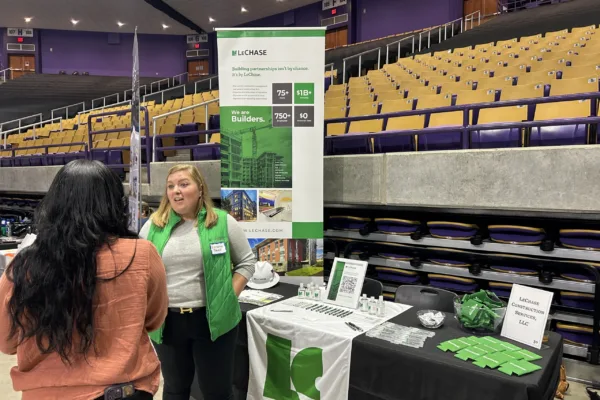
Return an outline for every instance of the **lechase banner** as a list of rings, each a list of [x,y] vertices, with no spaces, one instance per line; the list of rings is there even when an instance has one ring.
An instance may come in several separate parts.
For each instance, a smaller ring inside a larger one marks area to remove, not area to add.
[[[325,29],[218,29],[219,79],[221,125],[221,190],[222,207],[241,223],[259,261],[268,261],[282,277],[323,277],[323,167],[324,61]]]

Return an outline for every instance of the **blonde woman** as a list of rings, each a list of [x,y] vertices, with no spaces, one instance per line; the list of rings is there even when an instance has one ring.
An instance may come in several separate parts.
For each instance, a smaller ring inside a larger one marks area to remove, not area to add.
[[[254,272],[255,259],[243,230],[234,218],[213,206],[205,180],[197,168],[191,165],[178,165],[171,168],[168,173],[165,193],[159,208],[141,229],[140,236],[154,243],[166,267],[169,309],[165,323],[160,329],[150,334],[161,362],[164,381],[163,400],[189,400],[195,370],[205,400],[224,400],[233,398],[232,388],[234,356],[238,324],[241,318],[241,312],[237,298]]]

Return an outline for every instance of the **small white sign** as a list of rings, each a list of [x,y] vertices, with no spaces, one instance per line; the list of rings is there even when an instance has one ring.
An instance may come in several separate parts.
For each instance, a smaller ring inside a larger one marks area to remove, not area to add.
[[[323,301],[329,303],[349,308],[356,309],[360,298],[368,264],[368,262],[359,260],[340,258],[335,258],[333,264],[330,274],[325,298]]]
[[[511,293],[502,330],[501,335],[505,337],[536,348],[540,349],[554,293],[547,291],[533,288],[516,284],[514,284]]]
[[[33,29],[29,28],[7,28],[7,36],[33,37]]]
[[[203,43],[208,42],[208,35],[206,34],[197,34],[195,35],[187,35],[186,39],[188,44],[197,43]]]

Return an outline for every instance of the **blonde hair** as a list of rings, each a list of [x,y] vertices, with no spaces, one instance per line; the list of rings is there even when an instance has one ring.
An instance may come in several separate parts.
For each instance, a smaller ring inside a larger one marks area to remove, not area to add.
[[[218,217],[214,210],[214,205],[210,197],[208,187],[202,174],[196,166],[188,164],[178,164],[169,169],[166,181],[172,174],[183,171],[187,172],[200,190],[202,196],[197,206],[196,215],[197,216],[203,208],[206,209],[205,228],[211,228],[216,224]],[[167,194],[167,188],[165,185],[165,192],[163,196],[158,210],[151,215],[151,222],[162,228],[168,223],[169,217],[172,209]]]

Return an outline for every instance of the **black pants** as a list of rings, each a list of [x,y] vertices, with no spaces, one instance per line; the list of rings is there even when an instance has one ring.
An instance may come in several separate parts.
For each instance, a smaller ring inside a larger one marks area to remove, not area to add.
[[[181,314],[177,312],[170,311],[166,319],[165,329],[163,333],[163,343],[155,346],[159,357],[164,381],[163,400],[189,400],[195,371],[204,400],[228,400],[233,399],[233,373],[235,349],[238,329],[237,327],[217,339],[215,342],[211,341],[209,328],[205,309],[201,308],[191,313]]]

